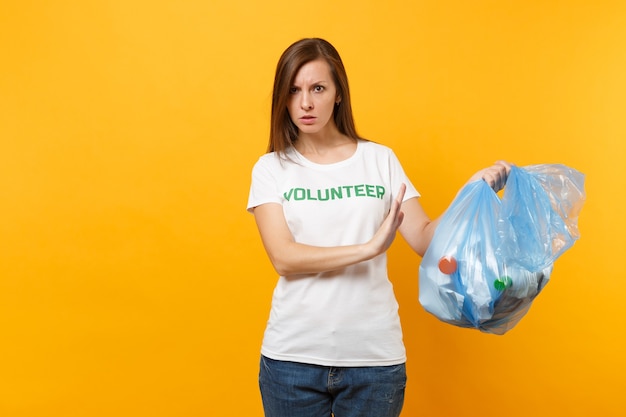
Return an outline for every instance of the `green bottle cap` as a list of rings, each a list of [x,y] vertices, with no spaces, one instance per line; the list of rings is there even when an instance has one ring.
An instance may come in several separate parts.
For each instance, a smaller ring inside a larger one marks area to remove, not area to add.
[[[513,283],[512,284],[512,279],[508,276],[503,276],[494,282],[494,287],[499,291],[503,291],[507,288],[511,287]]]

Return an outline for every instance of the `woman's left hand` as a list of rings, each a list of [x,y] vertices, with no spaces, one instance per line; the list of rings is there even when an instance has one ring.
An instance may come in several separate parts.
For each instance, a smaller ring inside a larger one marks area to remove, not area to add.
[[[480,179],[486,181],[495,192],[497,192],[504,188],[512,165],[505,161],[497,161],[495,164],[487,168],[485,168],[477,172],[470,180],[470,182]]]

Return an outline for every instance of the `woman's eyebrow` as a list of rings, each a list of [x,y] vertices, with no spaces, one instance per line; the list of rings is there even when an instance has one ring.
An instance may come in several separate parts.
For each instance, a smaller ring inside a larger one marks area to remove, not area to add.
[[[328,84],[329,81],[325,79],[323,80],[316,81],[310,82],[305,82],[305,84],[313,85],[320,84]],[[298,86],[298,84],[294,82],[293,85],[294,86]]]

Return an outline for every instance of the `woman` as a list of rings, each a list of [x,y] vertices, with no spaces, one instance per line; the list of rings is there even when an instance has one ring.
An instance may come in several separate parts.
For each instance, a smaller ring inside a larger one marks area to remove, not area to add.
[[[424,255],[438,221],[431,221],[418,201],[419,194],[406,176],[397,158],[389,148],[357,136],[352,114],[347,76],[339,54],[327,41],[315,38],[300,40],[289,47],[278,61],[273,92],[269,149],[254,166],[248,208],[254,215],[264,246],[273,265],[280,277],[274,291],[270,316],[263,341],[259,380],[266,417],[369,416],[373,417],[398,416],[402,408],[406,380],[405,355],[397,303],[387,274],[386,253],[398,230],[418,255]],[[476,173],[470,180],[485,179],[496,191],[504,186],[509,166],[502,162]]]

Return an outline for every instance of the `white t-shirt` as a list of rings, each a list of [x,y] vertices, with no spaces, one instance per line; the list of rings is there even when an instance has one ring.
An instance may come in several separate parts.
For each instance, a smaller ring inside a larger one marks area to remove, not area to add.
[[[273,359],[331,366],[383,366],[403,363],[406,359],[397,304],[392,285],[387,276],[387,258],[385,253],[377,257],[342,269],[323,273],[280,277],[274,291],[271,310],[264,337],[261,354]],[[387,215],[393,198],[402,183],[406,184],[405,200],[420,196],[404,172],[392,149],[373,142],[359,140],[356,151],[350,158],[334,164],[319,164],[309,161],[292,148],[288,152],[289,159],[270,153],[263,155],[253,168],[248,210],[265,203],[277,203],[282,205],[287,223],[296,242],[316,246],[338,246],[364,243],[371,239]]]

